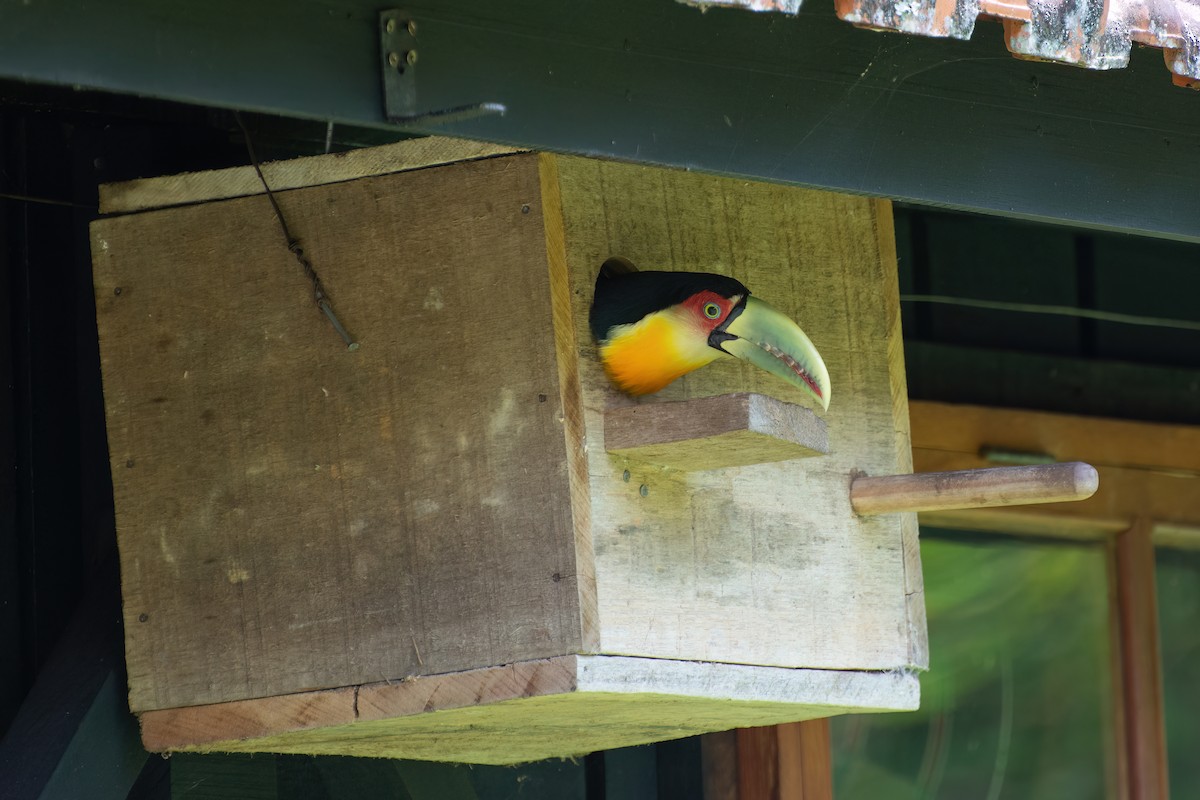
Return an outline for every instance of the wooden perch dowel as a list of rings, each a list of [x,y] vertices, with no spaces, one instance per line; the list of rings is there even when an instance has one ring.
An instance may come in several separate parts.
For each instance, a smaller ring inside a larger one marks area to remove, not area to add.
[[[937,511],[1075,501],[1089,498],[1098,489],[1098,475],[1094,467],[1081,461],[1046,465],[1005,467],[878,477],[861,477],[852,481],[850,489],[851,503],[855,512],[866,515],[899,512]]]

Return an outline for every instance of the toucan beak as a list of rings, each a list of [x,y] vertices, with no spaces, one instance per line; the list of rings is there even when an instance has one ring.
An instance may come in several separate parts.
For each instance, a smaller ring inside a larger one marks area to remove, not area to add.
[[[830,383],[827,369],[819,353],[809,338],[795,322],[766,303],[750,295],[730,315],[728,321],[713,332],[710,342],[713,346],[779,377],[811,394],[825,411],[829,409]]]

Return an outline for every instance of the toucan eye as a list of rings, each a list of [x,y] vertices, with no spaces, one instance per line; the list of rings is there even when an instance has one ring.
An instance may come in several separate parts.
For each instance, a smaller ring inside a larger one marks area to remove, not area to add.
[[[721,310],[718,304],[710,302],[704,305],[703,312],[708,319],[715,319],[719,317]]]

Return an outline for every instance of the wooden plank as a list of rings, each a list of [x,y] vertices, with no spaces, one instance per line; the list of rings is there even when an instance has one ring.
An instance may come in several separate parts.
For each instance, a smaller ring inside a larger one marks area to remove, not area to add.
[[[1108,650],[1112,693],[1108,703],[1111,713],[1111,730],[1106,738],[1106,748],[1109,754],[1108,777],[1116,800],[1130,800],[1129,753],[1124,693],[1126,682],[1121,634],[1121,606],[1118,587],[1118,567],[1116,553],[1116,534],[1105,538],[1102,544],[1106,553],[1106,579],[1108,606]]]
[[[803,670],[600,656],[570,656],[541,661],[319,693],[329,699],[313,700],[311,694],[142,713],[143,735],[154,749],[182,751],[325,753],[501,764],[579,755],[597,750],[681,737],[743,725],[767,725],[859,710],[911,710],[917,706],[919,687],[915,674],[902,673]],[[217,739],[221,730],[238,738]],[[479,706],[479,697],[495,702]],[[592,721],[581,728],[578,719]]]
[[[828,435],[825,424],[813,411],[760,394],[737,393],[675,402],[635,405],[609,410],[604,416],[604,438],[608,452],[635,460],[683,470],[705,470],[772,462],[828,454]]]
[[[980,453],[981,448],[989,446],[1012,451],[1045,454],[1059,461],[1083,461],[1102,467],[1142,468],[1167,473],[1200,473],[1200,426],[1154,423],[1055,413],[914,400],[910,405],[914,449]]]
[[[832,759],[829,720],[825,718],[775,726],[779,743],[780,797],[798,800],[832,800],[833,794],[832,777]]]
[[[281,193],[280,204],[362,348],[348,354],[312,304],[310,288],[284,246],[265,197],[251,197],[106,219],[92,226],[97,308],[123,579],[131,706],[139,711],[281,695],[558,655],[582,648],[569,488],[551,318],[542,216],[521,211],[541,204],[537,156],[516,155]]]
[[[995,508],[975,511],[932,512],[921,516],[924,524],[942,524],[951,519],[963,525],[976,518],[987,528],[996,520],[1012,519],[1015,531],[1036,534],[1048,523],[1062,527],[1063,535],[1071,537],[1099,538],[1123,530],[1147,508],[1154,508],[1156,516],[1166,523],[1164,530],[1183,531],[1200,523],[1200,482],[1194,477],[1143,470],[1098,466],[1097,471],[1101,488],[1092,498],[1077,502],[1010,509]],[[961,454],[915,449],[914,456],[920,469],[970,469],[984,467],[987,463],[974,454]]]
[[[764,667],[748,665],[607,656],[578,656],[578,692],[666,695],[750,703],[792,703],[811,706],[826,704],[829,712],[818,716],[829,716],[850,709],[891,711],[914,710],[918,704],[919,684],[914,674],[905,671],[871,672]]]
[[[1062,460],[1085,459],[1096,466],[1100,488],[1091,498],[1079,502],[1022,508],[931,512],[920,515],[924,525],[1075,538],[1103,539],[1126,529],[1153,508],[1152,527],[1167,541],[1194,542],[1200,519],[1200,427],[1169,425],[920,401],[913,403],[914,468],[923,472],[974,469],[990,466],[980,454],[985,447],[1028,453],[1043,453]]]
[[[599,648],[599,622],[591,515],[591,500],[586,449],[580,445],[586,441],[584,412],[577,357],[578,347],[576,332],[570,321],[570,285],[556,157],[542,154],[538,156],[546,256],[549,269],[549,282],[564,438],[567,454],[577,582],[580,599],[581,652],[597,652]]]
[[[854,478],[850,487],[851,504],[857,514],[866,514],[952,510],[1077,501],[1093,496],[1098,486],[1098,476],[1095,468],[1081,462],[1058,464],[987,468],[902,475]]]
[[[865,199],[620,164],[563,158],[558,161],[568,265],[571,269],[570,315],[579,347],[600,621],[601,653],[815,668],[885,669],[922,664],[923,647],[912,648],[909,572],[920,568],[907,556],[899,518],[857,518],[848,506],[847,477],[853,468],[888,475],[906,458],[904,429],[896,425],[895,386],[900,381],[897,314],[888,316],[896,265],[878,243],[885,206]],[[804,405],[801,391],[736,359],[723,359],[687,375],[653,397],[635,401],[614,391],[602,371],[586,321],[597,269],[611,255],[624,255],[644,269],[702,270],[734,276],[805,328],[829,365],[836,398],[826,415],[831,456],[683,474],[607,453],[603,416],[617,409],[749,391]]]
[[[204,705],[146,711],[140,714],[142,738],[145,747],[152,752],[167,752],[229,739],[252,739],[291,731],[347,725],[356,719],[355,705],[358,686],[340,689],[296,693],[267,698],[251,699]]]
[[[814,719],[806,721],[781,724],[776,726],[738,730],[736,739],[738,788],[736,800],[831,800],[833,795],[829,728],[828,719]]]
[[[329,156],[312,156],[261,164],[263,176],[273,191],[316,186],[454,162],[516,153],[519,149],[501,145],[440,137],[424,137],[376,147],[353,150]],[[115,214],[264,194],[262,182],[252,166],[243,166],[99,185],[99,209],[101,214]]]
[[[1118,639],[1121,655],[1120,676],[1124,754],[1130,800],[1155,800],[1168,796],[1167,758],[1155,580],[1155,557],[1151,526],[1144,519],[1116,537],[1112,553],[1115,563]]]

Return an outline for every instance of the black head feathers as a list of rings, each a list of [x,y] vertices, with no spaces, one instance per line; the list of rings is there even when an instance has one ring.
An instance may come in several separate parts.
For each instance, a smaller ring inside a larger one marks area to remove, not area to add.
[[[618,325],[635,323],[652,313],[683,302],[700,291],[712,291],[724,297],[747,296],[749,292],[744,285],[735,279],[717,274],[690,272],[639,271],[626,259],[614,256],[603,263],[596,281],[594,298],[589,318],[590,328],[597,341],[605,340],[609,331]]]

